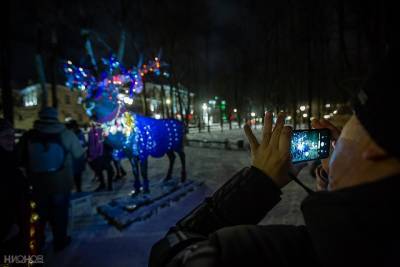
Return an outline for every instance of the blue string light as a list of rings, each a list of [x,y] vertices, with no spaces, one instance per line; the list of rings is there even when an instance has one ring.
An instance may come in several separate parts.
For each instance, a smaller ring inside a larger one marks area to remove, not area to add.
[[[132,104],[134,95],[140,93],[143,88],[143,79],[147,74],[162,75],[166,76],[169,74],[159,69],[166,64],[160,62],[158,57],[139,67],[128,70],[113,56],[108,59],[102,59],[104,69],[101,73],[98,78],[87,68],[75,66],[71,61],[67,61],[64,66],[64,71],[67,79],[66,84],[68,87],[77,89],[86,95],[85,106],[87,112],[89,116],[93,116],[96,121],[101,123],[103,130],[110,143],[114,148],[113,157],[118,158],[137,156],[142,160],[147,158],[148,156],[159,157],[163,156],[168,150],[180,151],[184,132],[184,126],[182,122],[174,119],[156,119],[142,116],[129,112],[126,106]]]

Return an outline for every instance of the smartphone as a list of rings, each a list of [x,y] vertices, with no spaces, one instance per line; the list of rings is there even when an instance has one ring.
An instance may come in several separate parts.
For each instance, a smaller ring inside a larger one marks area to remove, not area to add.
[[[295,163],[315,160],[319,159],[323,159],[329,157],[330,149],[330,143],[331,138],[329,129],[313,129],[311,130],[294,130],[292,135],[291,144],[291,150],[292,162]]]

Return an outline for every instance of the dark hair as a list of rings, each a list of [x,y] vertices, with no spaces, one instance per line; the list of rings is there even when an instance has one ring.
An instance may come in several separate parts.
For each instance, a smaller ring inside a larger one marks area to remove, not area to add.
[[[79,128],[79,126],[76,120],[70,120],[67,124],[66,122],[66,127],[70,129],[75,130]]]

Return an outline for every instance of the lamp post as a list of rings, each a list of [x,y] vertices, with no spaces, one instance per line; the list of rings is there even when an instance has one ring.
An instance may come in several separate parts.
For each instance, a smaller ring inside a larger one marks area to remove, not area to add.
[[[204,125],[206,120],[208,121],[208,115],[207,110],[208,112],[208,107],[206,103],[203,103],[202,106],[203,113],[202,120],[204,121]],[[205,114],[207,114],[207,118],[205,120]]]
[[[253,122],[254,119],[254,127],[256,130],[257,126],[256,123],[257,125],[257,123],[255,118],[256,114],[255,112],[251,112],[250,114],[251,118],[251,122]]]
[[[211,107],[208,107],[207,110],[207,122],[208,132],[210,132],[210,115]]]
[[[166,106],[167,112],[168,117],[172,117],[172,111],[170,114],[170,110],[171,106],[170,108],[171,103],[171,99],[169,98],[167,98],[165,102],[166,102],[167,108]]]

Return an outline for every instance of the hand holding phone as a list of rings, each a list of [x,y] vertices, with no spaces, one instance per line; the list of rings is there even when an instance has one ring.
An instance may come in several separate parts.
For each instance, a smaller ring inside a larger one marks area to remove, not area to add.
[[[274,183],[280,188],[281,188],[291,181],[291,179],[288,174],[290,162],[290,151],[291,129],[290,127],[284,125],[285,113],[279,113],[274,128],[272,121],[272,114],[268,111],[265,116],[263,132],[261,142],[259,142],[252,132],[251,128],[246,123],[244,129],[250,143],[252,159],[252,165],[271,178]]]

